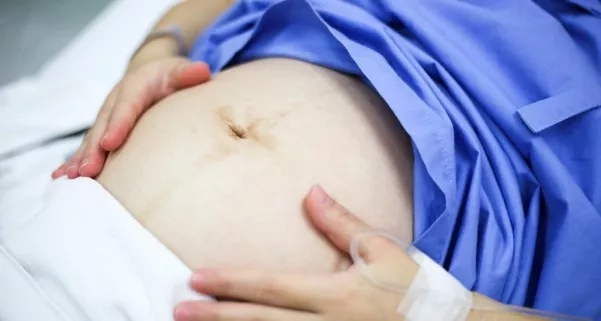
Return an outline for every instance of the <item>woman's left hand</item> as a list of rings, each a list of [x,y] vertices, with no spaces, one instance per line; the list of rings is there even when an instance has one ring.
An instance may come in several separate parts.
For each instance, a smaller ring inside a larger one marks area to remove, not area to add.
[[[220,298],[219,302],[205,302],[197,301],[183,302],[176,307],[175,316],[177,321],[348,321],[364,321],[368,320],[391,321],[404,320],[396,311],[402,299],[402,293],[386,290],[375,285],[362,275],[358,268],[352,267],[346,271],[322,275],[306,275],[278,274],[250,271],[200,270],[191,279],[191,287],[198,292]],[[320,187],[313,187],[304,203],[311,221],[337,248],[348,253],[352,236],[371,228],[326,194]],[[400,286],[409,287],[418,269],[417,264],[408,256],[406,252],[392,241],[382,237],[374,236],[361,243],[359,250],[366,263],[370,273]]]

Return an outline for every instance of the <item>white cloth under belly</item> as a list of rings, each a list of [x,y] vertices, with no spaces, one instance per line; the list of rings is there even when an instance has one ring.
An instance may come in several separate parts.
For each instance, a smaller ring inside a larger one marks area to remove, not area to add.
[[[192,292],[187,286],[191,271],[171,252],[141,225],[96,181],[84,177],[74,180],[61,179],[52,183],[46,196],[44,209],[29,220],[12,226],[0,235],[0,321],[41,320],[49,321],[60,320],[91,320],[132,321],[173,320],[173,308],[179,301],[193,299],[211,299]]]

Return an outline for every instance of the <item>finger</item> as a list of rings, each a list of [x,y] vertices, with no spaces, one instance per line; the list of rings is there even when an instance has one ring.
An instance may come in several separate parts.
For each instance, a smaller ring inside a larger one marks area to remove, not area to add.
[[[209,67],[206,63],[202,62],[191,63],[183,64],[176,72],[174,76],[174,87],[177,89],[181,89],[201,84],[209,80],[211,76]]]
[[[317,321],[321,319],[318,315],[308,312],[289,310],[279,308],[248,303],[217,302],[191,301],[180,303],[176,308],[174,314],[176,321],[285,321]]]
[[[100,135],[91,139],[84,152],[84,156],[79,165],[78,172],[80,176],[85,177],[95,177],[101,172],[107,157],[107,152],[100,147]]]
[[[214,296],[286,308],[310,311],[319,311],[322,302],[326,300],[334,285],[332,279],[325,276],[318,276],[283,274],[270,274],[262,272],[247,271],[201,270],[194,274],[191,280],[191,287],[201,293]]]
[[[66,166],[67,167],[66,172],[66,174],[69,179],[73,179],[78,177],[79,175],[79,164],[81,161],[83,157],[83,151],[85,147],[85,142],[76,152],[71,158],[68,162]]]
[[[86,177],[95,177],[102,171],[108,152],[101,147],[101,143],[106,129],[109,116],[107,114],[111,109],[111,105],[107,105],[107,109],[99,114],[95,123],[91,129],[87,133],[84,146],[83,156],[78,168],[79,175]],[[110,98],[107,101],[108,104],[112,103]]]
[[[105,129],[107,116],[101,112],[97,118],[96,122],[86,135],[85,141],[83,145],[82,157],[78,165],[78,175],[85,177],[94,177],[99,174],[103,167],[107,152],[100,147],[101,140]],[[110,106],[106,108],[110,110]]]
[[[132,130],[141,115],[157,101],[169,95],[179,89],[199,84],[210,79],[210,71],[208,65],[204,63],[192,63],[188,61],[181,61],[176,64],[168,66],[168,70],[159,70],[153,75],[146,75],[140,74],[132,75],[124,81],[121,92],[118,98],[114,109],[107,126],[106,134],[102,142],[102,148],[108,151],[113,151],[121,146]]]
[[[118,83],[109,94],[105,100],[92,127],[88,131],[76,153],[64,164],[59,167],[52,174],[52,178],[55,179],[66,174],[70,178],[75,178],[81,176],[93,177],[97,175],[102,168],[103,160],[106,157],[104,152],[98,148],[100,145],[100,138],[104,130],[117,96],[119,85]],[[96,165],[100,162],[100,166]]]
[[[90,146],[95,145],[100,146],[106,130],[108,122],[112,114],[116,104],[123,81],[120,81],[111,91],[107,97],[102,105],[95,121],[91,128],[87,131],[86,140],[90,140]]]
[[[120,147],[130,133],[141,114],[157,99],[156,89],[158,85],[154,84],[146,79],[143,79],[141,75],[137,74],[128,76],[122,81],[122,85],[111,114],[108,120],[104,135],[101,141],[101,147],[107,151],[113,151]],[[161,80],[153,80],[156,82]]]
[[[67,165],[68,164],[64,163],[63,164],[53,171],[51,176],[53,180],[58,178],[66,174],[67,169]]]
[[[305,200],[305,207],[309,216],[315,227],[319,230],[334,244],[341,250],[348,253],[353,237],[363,232],[374,229],[350,212],[327,194],[320,186],[313,186]],[[382,237],[376,236],[365,238],[365,241],[359,243],[359,248],[360,254],[368,263],[381,257],[385,257],[392,250],[398,250],[398,246],[392,241]]]

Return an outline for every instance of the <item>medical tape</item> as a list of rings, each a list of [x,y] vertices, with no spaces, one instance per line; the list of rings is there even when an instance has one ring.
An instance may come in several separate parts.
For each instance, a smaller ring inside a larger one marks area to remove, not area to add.
[[[366,278],[376,286],[403,294],[403,298],[397,309],[397,313],[403,316],[409,321],[465,321],[472,307],[472,293],[468,290],[444,269],[420,251],[412,246],[403,243],[393,236],[385,232],[376,230],[369,230],[356,234],[352,239],[349,253],[354,263],[362,274]],[[359,253],[359,245],[362,239],[368,237],[378,236],[386,238],[392,241],[407,252],[410,257],[418,264],[419,270],[409,287],[402,286],[379,279],[372,274],[365,261]]]
[[[419,270],[397,310],[398,313],[405,316],[409,321],[462,321],[466,320],[472,306],[472,293],[469,291],[449,273],[422,252],[413,247],[409,247],[408,253],[413,260],[420,266]]]

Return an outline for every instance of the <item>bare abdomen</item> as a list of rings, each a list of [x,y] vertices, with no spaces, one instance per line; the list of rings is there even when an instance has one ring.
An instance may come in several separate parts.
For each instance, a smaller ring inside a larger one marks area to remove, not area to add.
[[[301,201],[312,184],[320,184],[342,203],[369,223],[410,239],[412,228],[412,155],[409,140],[395,118],[377,95],[360,82],[335,72],[293,60],[267,59],[241,65],[219,74],[209,83],[176,93],[158,104],[145,114],[122,149],[112,155],[98,180],[147,228],[193,269],[201,267],[223,267],[298,272],[324,272],[334,270],[341,256],[307,223]]]

